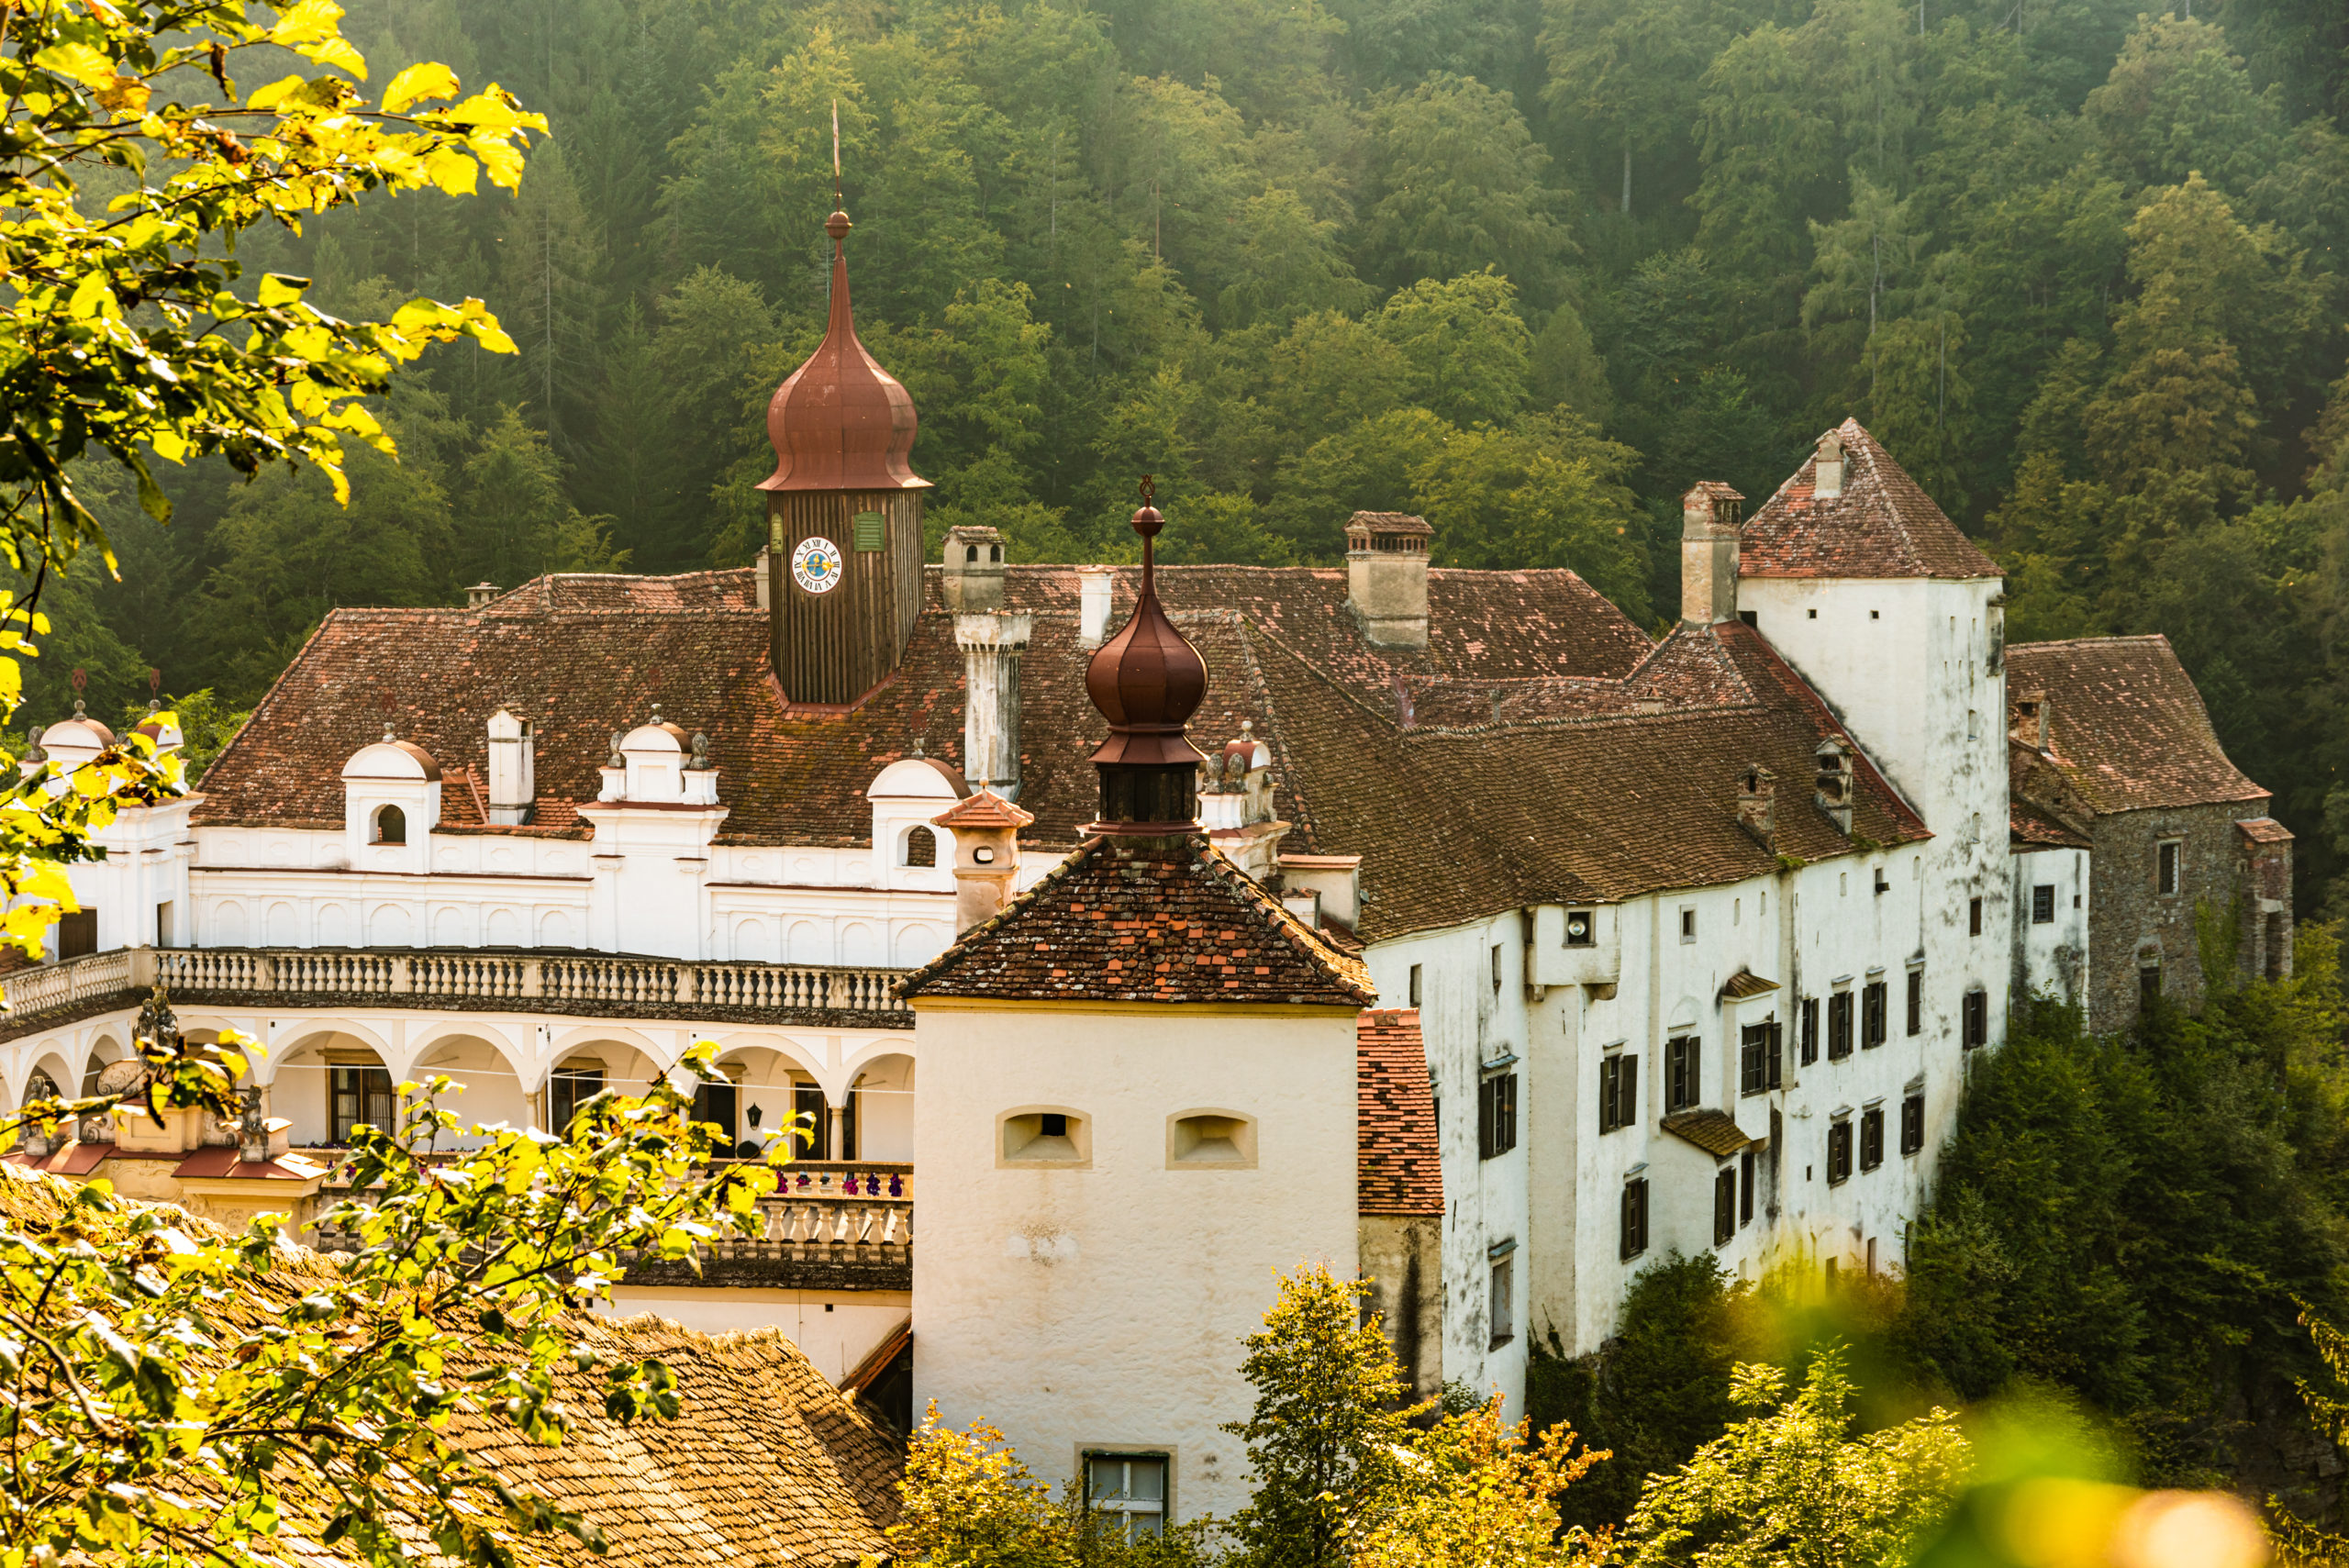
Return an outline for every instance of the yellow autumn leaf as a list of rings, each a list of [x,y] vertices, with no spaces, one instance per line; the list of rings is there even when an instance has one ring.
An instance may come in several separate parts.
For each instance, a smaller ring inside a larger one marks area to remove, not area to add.
[[[268,110],[275,107],[290,95],[299,92],[307,85],[306,79],[297,74],[292,74],[256,90],[248,95],[245,101],[247,107],[256,110]]]
[[[473,160],[452,149],[443,148],[432,153],[426,161],[428,175],[441,191],[451,195],[470,195],[477,189],[477,166]]]
[[[311,280],[273,273],[263,273],[259,287],[259,303],[266,307],[296,303]]]
[[[189,449],[186,441],[172,429],[165,428],[150,432],[149,445],[158,455],[173,463],[183,463]]]
[[[422,99],[454,97],[460,90],[459,78],[445,64],[427,61],[409,66],[398,72],[385,88],[380,106],[384,113],[398,114]]]
[[[33,58],[35,64],[74,80],[92,89],[106,89],[112,87],[116,75],[114,61],[99,50],[82,43],[59,43],[41,50]]]
[[[75,290],[69,306],[70,313],[75,320],[118,316],[118,306],[106,276],[101,272],[94,272],[84,278]]]
[[[151,96],[151,89],[141,80],[134,76],[115,75],[107,84],[100,86],[96,95],[100,105],[110,109],[144,111]]]
[[[525,154],[520,148],[502,139],[484,136],[468,138],[468,145],[480,160],[494,185],[510,190],[518,187],[525,165]]]

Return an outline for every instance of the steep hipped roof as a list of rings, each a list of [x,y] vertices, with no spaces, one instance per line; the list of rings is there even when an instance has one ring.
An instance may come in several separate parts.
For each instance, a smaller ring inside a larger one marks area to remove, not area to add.
[[[1098,839],[1088,841],[996,917],[966,932],[941,955],[898,982],[900,997],[1173,1004],[1265,1004],[1363,1007],[1377,999],[1364,966],[1296,917],[1198,834],[1167,839]]]
[[[480,609],[340,609],[332,611],[206,774],[196,822],[340,828],[342,764],[388,723],[437,757],[451,780],[487,774],[487,719],[504,706],[534,722],[537,806],[530,828],[487,828],[468,787],[443,790],[444,823],[496,833],[585,832],[575,807],[596,797],[611,734],[634,728],[658,701],[670,719],[709,736],[727,817],[720,842],[855,846],[871,833],[866,787],[882,768],[923,746],[929,756],[960,758],[963,731],[963,661],[933,567],[926,574],[927,599],[899,670],[846,715],[791,717],[769,673],[768,623],[749,569],[662,578],[561,574],[535,580]],[[1200,648],[1215,678],[1193,728],[1204,742],[1221,741],[1252,718],[1263,736],[1270,722],[1245,677],[1244,628],[1272,631],[1352,688],[1383,693],[1400,681],[1622,675],[1650,651],[1642,632],[1571,572],[1431,572],[1431,648],[1404,656],[1370,647],[1352,618],[1342,570],[1222,567],[1161,568],[1161,593],[1177,627]],[[1034,842],[1072,846],[1098,806],[1090,753],[1107,729],[1085,695],[1078,574],[1073,566],[1011,566],[1006,573],[1006,608],[1030,613],[1034,630],[1022,663],[1021,806],[1037,816]],[[1130,607],[1138,571],[1119,571],[1115,615]]]
[[[461,1417],[451,1429],[454,1440],[509,1485],[538,1492],[604,1530],[610,1551],[598,1558],[563,1534],[517,1536],[507,1540],[522,1564],[584,1568],[597,1562],[625,1568],[729,1568],[750,1562],[827,1568],[893,1552],[884,1530],[896,1520],[903,1450],[887,1430],[832,1386],[786,1338],[773,1329],[708,1337],[653,1317],[613,1319],[581,1314],[562,1327],[604,1359],[624,1362],[657,1357],[675,1373],[682,1405],[676,1418],[623,1424],[604,1416],[603,1373],[558,1362],[556,1397],[571,1414],[573,1429],[560,1448],[529,1443],[509,1425]],[[36,1235],[55,1225],[72,1206],[74,1184],[0,1164],[0,1220]],[[338,1274],[329,1262],[304,1248],[281,1248],[250,1305],[228,1300],[217,1308],[223,1320],[254,1319]],[[306,1521],[297,1485],[289,1516],[288,1560],[317,1565],[363,1561],[347,1548],[320,1547],[316,1532],[328,1515]],[[211,1222],[172,1212],[172,1223],[187,1233],[227,1239]],[[406,1542],[420,1560],[433,1553],[420,1535]]]
[[[1357,1028],[1358,1092],[1358,1214],[1407,1218],[1442,1217],[1445,1211],[1433,1095],[1418,1009],[1370,1009],[1361,1013]]]
[[[2001,575],[1999,567],[1962,533],[1926,494],[1855,419],[1848,419],[1833,432],[1843,444],[1845,475],[1840,495],[1825,497],[1816,495],[1816,452],[1742,526],[1738,573],[1742,577],[1850,578],[1983,578]]]
[[[2043,699],[2049,743],[2042,756],[2093,813],[2266,800],[2269,793],[2234,768],[2215,735],[2200,695],[2165,637],[2154,635],[2010,645],[2006,652],[2009,700]],[[2045,791],[2019,784],[2018,792],[2045,805]]]

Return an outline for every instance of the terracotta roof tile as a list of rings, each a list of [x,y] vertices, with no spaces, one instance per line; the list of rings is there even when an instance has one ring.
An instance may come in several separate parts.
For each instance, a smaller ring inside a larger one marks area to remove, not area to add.
[[[1445,1211],[1433,1095],[1417,1009],[1368,1009],[1360,1014],[1357,1031],[1358,1091],[1358,1213],[1364,1215],[1440,1218]]]
[[[984,787],[930,820],[935,824],[953,828],[1022,828],[1034,823],[1034,816],[988,788]]]
[[[2006,651],[2009,701],[2042,699],[2049,742],[2043,758],[2097,814],[2189,805],[2265,800],[2269,793],[2234,768],[2214,733],[2199,694],[2165,637],[2156,635],[2010,645]],[[2023,793],[2046,805],[2044,791],[2026,784]]]
[[[1742,1000],[1769,994],[1781,988],[1778,983],[1754,974],[1749,970],[1742,969],[1726,980],[1719,992],[1720,998],[1726,1000]]]
[[[1815,494],[1816,452],[1742,526],[1738,573],[1742,577],[1853,578],[1922,577],[1977,578],[2000,576],[2000,568],[1954,526],[1939,507],[1858,422],[1848,418],[1836,431],[1843,445],[1845,477],[1840,495],[1825,498]]]
[[[1366,1006],[1377,999],[1364,964],[1331,946],[1197,834],[1174,839],[1098,838],[1088,841],[996,917],[964,933],[947,951],[896,984],[899,996],[1183,1004],[1237,1003]]]
[[[1744,1134],[1731,1116],[1714,1107],[1675,1113],[1662,1118],[1662,1129],[1680,1138],[1716,1158],[1727,1158],[1758,1140]]]
[[[2235,825],[2248,841],[2254,843],[2281,843],[2293,841],[2295,836],[2280,822],[2269,817],[2241,819]]]

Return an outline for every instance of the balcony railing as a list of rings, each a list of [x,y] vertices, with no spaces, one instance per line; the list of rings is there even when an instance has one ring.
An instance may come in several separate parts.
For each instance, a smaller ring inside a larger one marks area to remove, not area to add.
[[[0,1039],[18,1035],[43,1015],[103,1006],[161,983],[178,996],[267,996],[282,1003],[387,999],[476,1010],[601,1012],[666,1016],[791,1013],[854,1014],[885,1027],[912,1027],[911,1011],[889,992],[905,970],[547,953],[349,949],[136,949],[106,952],[22,971],[0,980],[8,1010]]]

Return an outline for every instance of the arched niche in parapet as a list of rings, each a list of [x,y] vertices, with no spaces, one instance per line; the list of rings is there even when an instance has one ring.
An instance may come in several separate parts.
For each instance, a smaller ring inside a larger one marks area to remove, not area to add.
[[[897,967],[909,968],[918,967],[934,958],[951,944],[953,935],[951,926],[943,921],[909,921],[899,926],[894,940],[895,955],[892,961]]]
[[[519,948],[524,946],[525,929],[522,913],[511,907],[500,906],[488,910],[484,927],[484,945],[493,948]]]
[[[829,922],[806,918],[791,920],[786,931],[785,962],[792,964],[831,965],[837,962],[836,934]]]
[[[736,962],[771,963],[776,960],[774,919],[763,916],[744,915],[733,918],[729,942],[729,956]]]

